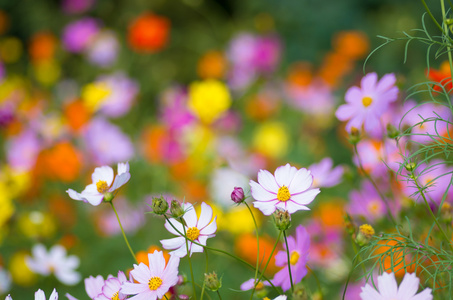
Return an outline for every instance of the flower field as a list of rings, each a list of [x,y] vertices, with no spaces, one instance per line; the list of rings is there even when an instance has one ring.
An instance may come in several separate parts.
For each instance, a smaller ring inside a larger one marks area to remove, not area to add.
[[[0,1],[0,299],[183,300],[187,299],[402,300],[452,299],[453,292],[453,204],[452,123],[453,26],[451,1],[316,1],[134,0]]]

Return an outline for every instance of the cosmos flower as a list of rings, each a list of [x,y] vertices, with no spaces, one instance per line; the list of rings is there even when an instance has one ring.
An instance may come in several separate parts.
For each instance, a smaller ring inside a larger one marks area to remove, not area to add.
[[[107,195],[111,201],[112,193],[128,182],[131,176],[129,172],[129,163],[127,162],[125,163],[118,163],[118,173],[114,181],[114,172],[112,168],[108,166],[104,166],[96,168],[92,175],[93,183],[89,185],[80,193],[70,189],[66,191],[72,199],[77,200],[81,200],[85,202],[85,203],[89,203],[95,206],[99,205],[104,199]]]
[[[178,283],[178,270],[180,258],[175,255],[171,255],[167,265],[162,251],[155,251],[151,254],[148,253],[149,267],[142,262],[138,265],[134,264],[134,269],[130,272],[133,278],[137,283],[125,281],[121,286],[120,293],[126,295],[136,295],[128,299],[133,300],[139,300],[141,299],[154,300],[163,298],[170,288]]]
[[[260,170],[258,174],[258,183],[252,180],[250,182],[252,197],[257,201],[253,202],[254,206],[262,211],[266,215],[270,215],[278,208],[286,210],[291,214],[299,210],[310,210],[306,205],[313,201],[316,195],[320,193],[319,188],[310,189],[313,183],[313,177],[310,171],[304,168],[298,170],[289,164],[287,164],[276,169],[274,176],[266,170]]]
[[[102,289],[105,283],[105,282],[104,278],[100,275],[99,275],[95,277],[91,276],[88,278],[84,279],[85,289],[87,294],[92,300],[101,294],[102,294]],[[111,276],[108,277],[111,278]]]
[[[27,265],[33,272],[47,276],[53,273],[58,280],[64,284],[69,285],[75,285],[80,281],[81,275],[74,270],[79,266],[80,262],[78,257],[73,255],[67,256],[66,249],[60,245],[54,245],[48,253],[42,244],[37,244],[32,249],[32,257],[27,257],[26,260]]]
[[[372,299],[379,300],[391,299],[402,300],[429,300],[433,299],[432,293],[430,288],[426,288],[420,293],[416,295],[419,285],[419,280],[414,273],[406,273],[399,287],[398,288],[394,273],[384,273],[377,278],[378,283],[377,285],[378,289],[376,290],[369,284],[367,284],[363,287],[360,296],[362,300],[368,300]]]
[[[65,27],[63,31],[62,42],[65,49],[70,52],[75,53],[79,53],[87,49],[89,45],[93,40],[98,33],[100,29],[99,21],[93,18],[86,17],[69,24]]]
[[[97,300],[108,300],[112,299],[117,300],[124,300],[128,296],[120,292],[121,287],[124,283],[129,282],[124,272],[120,271],[119,271],[117,277],[113,277],[109,276],[107,280],[106,279],[102,288],[102,293],[95,298]]]
[[[36,292],[35,293],[35,300],[46,300],[45,293],[40,289]],[[53,291],[50,296],[49,299],[50,300],[58,300],[58,294],[54,288]],[[9,295],[8,295],[5,300],[13,300],[11,296]]]
[[[291,273],[292,274],[293,284],[298,284],[307,273],[306,265],[308,258],[308,253],[310,246],[310,237],[305,228],[300,224],[296,229],[296,237],[288,236],[288,250],[290,255]],[[275,258],[275,262],[276,266],[283,267],[280,271],[277,272],[272,280],[274,285],[282,287],[283,291],[287,291],[291,288],[291,284],[288,267],[288,261],[286,247],[286,243],[282,247],[286,250],[278,252]]]
[[[341,182],[344,171],[343,166],[338,166],[333,169],[333,161],[330,157],[326,157],[316,164],[312,164],[309,168],[311,171],[314,179],[313,184],[314,187],[333,187]]]
[[[347,212],[352,216],[362,216],[370,222],[373,222],[380,219],[384,217],[387,211],[386,205],[371,183],[367,181],[364,181],[360,190],[353,190],[349,195],[349,204],[347,207]]]
[[[395,86],[396,78],[394,74],[387,74],[379,81],[376,73],[369,73],[361,79],[361,87],[353,86],[347,91],[345,96],[346,104],[341,105],[336,112],[337,118],[342,121],[349,120],[346,126],[346,131],[351,132],[352,127],[360,131],[364,125],[365,131],[375,137],[382,135],[382,126],[380,118],[387,109],[390,103],[396,101],[398,94],[398,88]]]
[[[169,253],[181,257],[187,256],[186,239],[180,234],[185,232],[188,239],[188,245],[190,256],[195,252],[203,252],[203,247],[190,242],[193,241],[205,245],[208,238],[214,237],[217,229],[216,218],[211,222],[213,215],[213,211],[210,206],[203,202],[201,205],[201,209],[200,218],[198,219],[195,210],[191,204],[186,204],[183,206],[185,213],[183,218],[187,226],[184,226],[173,218],[169,219],[165,224],[166,229],[173,234],[179,236],[175,238],[163,240],[160,241],[165,249],[176,249]]]
[[[90,44],[87,50],[87,57],[89,61],[96,65],[103,67],[109,67],[113,65],[116,61],[118,54],[120,46],[118,39],[114,32],[109,30],[105,30],[98,34],[95,38]]]

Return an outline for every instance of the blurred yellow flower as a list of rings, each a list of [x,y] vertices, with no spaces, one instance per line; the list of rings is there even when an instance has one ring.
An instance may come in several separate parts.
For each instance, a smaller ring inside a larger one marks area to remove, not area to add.
[[[26,236],[32,238],[46,238],[50,237],[54,235],[56,231],[56,226],[54,218],[48,213],[37,211],[33,211],[21,215],[19,218],[18,223],[20,229],[24,234]]]
[[[83,100],[86,107],[92,111],[96,111],[100,107],[102,103],[110,94],[111,90],[106,83],[100,82],[95,83],[91,83],[84,86],[82,90],[81,96]]]
[[[288,150],[289,144],[289,137],[286,129],[282,123],[278,122],[268,122],[259,126],[256,130],[253,137],[253,147],[259,152],[271,158],[279,158],[286,154]]]
[[[217,219],[218,229],[221,230],[228,231],[234,234],[253,233],[255,229],[254,223],[249,211],[244,204],[239,206],[234,206],[225,213],[222,217]],[[254,214],[258,228],[261,224],[260,214],[255,208],[251,207],[251,209]]]
[[[33,70],[35,77],[38,81],[44,85],[50,85],[54,83],[60,78],[61,70],[59,65],[56,61],[52,60],[45,60],[37,63],[33,65]]]
[[[0,176],[0,191],[2,184],[5,188],[3,193],[7,194],[10,198],[14,198],[21,195],[27,191],[31,184],[31,174],[27,172],[17,171],[12,169],[8,166],[6,166],[1,169]]]
[[[30,270],[27,265],[25,259],[30,254],[25,251],[21,251],[14,253],[10,260],[9,267],[10,272],[14,283],[15,283],[21,286],[30,286],[35,283],[37,279],[37,275]]]
[[[2,60],[3,61],[7,63],[14,63],[14,62],[18,61],[22,54],[23,50],[23,46],[21,40],[15,37],[9,37],[0,41],[0,56]]]
[[[189,94],[188,107],[201,121],[207,124],[211,124],[224,114],[228,110],[231,105],[231,99],[229,91],[226,85],[218,80],[209,79],[199,82],[195,82],[190,85],[189,90]]]
[[[7,221],[8,221],[13,214],[15,210],[11,199],[9,196],[6,186],[2,183],[0,183],[0,232],[4,232],[4,228],[2,228]],[[0,241],[2,238],[2,236],[0,236]]]

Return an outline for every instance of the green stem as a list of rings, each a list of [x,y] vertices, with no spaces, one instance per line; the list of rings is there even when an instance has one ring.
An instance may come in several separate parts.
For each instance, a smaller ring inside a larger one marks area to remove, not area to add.
[[[286,248],[287,258],[289,275],[291,284],[291,291],[294,292],[293,279],[292,280],[291,264],[290,259],[289,248],[287,240],[286,232],[287,231],[283,230],[284,240],[285,240]]]
[[[248,209],[252,217],[254,224],[256,233],[257,247],[257,258],[255,271],[254,282],[255,283],[258,276],[259,264],[259,236],[258,227],[256,221],[256,220],[252,211],[248,204],[244,201],[244,202]],[[255,285],[250,299],[251,300],[252,300],[254,292],[255,292],[256,287]]]
[[[181,217],[181,222],[183,226],[185,240],[186,246],[187,256],[189,264],[191,276],[192,285],[193,291],[193,295],[195,300],[197,299],[196,294],[196,290],[194,277],[192,265],[190,257],[190,253],[188,245],[188,240],[189,240],[186,236],[186,229],[185,229],[183,217]]]
[[[375,189],[386,206],[387,210],[387,212],[390,218],[394,225],[396,225],[396,222],[391,212],[390,206],[385,197],[381,192],[379,188],[375,182],[369,174],[365,170],[363,166],[358,152],[357,145],[358,144],[354,144],[354,151],[357,157],[358,162],[359,164],[359,168],[364,175],[371,183]]]
[[[437,27],[443,32],[443,28],[441,26],[434,17],[431,12],[425,1],[426,0],[422,0],[422,2],[428,14],[431,18]]]
[[[434,220],[436,224],[439,229],[450,247],[450,248],[453,252],[453,246],[450,240],[439,223],[438,220],[431,209],[431,208],[426,198],[422,188],[419,185],[417,181],[417,179],[413,171],[411,171],[411,176],[418,190],[419,190],[422,197],[425,203],[431,216]]]
[[[219,290],[217,290],[217,294],[219,298],[219,300],[222,300],[222,298],[219,292]]]
[[[113,210],[114,211],[118,221],[120,227],[122,232],[123,237],[126,243],[128,248],[136,263],[138,264],[138,262],[134,253],[129,243],[126,235],[124,230],[117,212],[112,201],[110,201],[111,206]]]
[[[355,254],[357,258],[358,263],[361,265],[364,272],[365,275],[367,271],[366,270],[365,266],[362,262],[362,260],[357,248],[357,246],[354,240],[352,238],[352,246]]]
[[[242,263],[255,271],[255,267],[250,264],[244,260],[228,252],[219,249],[208,247],[210,246],[203,245],[197,242],[193,241],[191,242],[204,248],[205,249],[221,253],[226,255]],[[272,287],[277,293],[281,293],[265,275],[264,277],[264,272],[259,272],[264,279],[269,282],[269,283]],[[181,233],[169,220],[168,218],[165,214],[164,216],[168,222],[180,235],[185,237],[183,233]]]
[[[208,253],[207,251],[203,251],[205,252],[206,259],[206,263],[205,274],[209,273],[208,272]],[[205,280],[203,280],[203,282],[201,294],[200,300],[203,300],[203,298],[205,290]]]

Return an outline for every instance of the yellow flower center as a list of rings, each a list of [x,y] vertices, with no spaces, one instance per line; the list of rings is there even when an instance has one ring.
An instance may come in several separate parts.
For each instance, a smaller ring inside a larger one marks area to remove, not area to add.
[[[186,234],[188,239],[192,240],[195,240],[199,237],[200,233],[199,229],[196,227],[192,227],[188,229]]]
[[[366,236],[370,237],[374,235],[375,233],[375,231],[372,226],[371,226],[367,224],[364,224],[359,227],[359,231]]]
[[[371,104],[373,100],[371,97],[367,96],[366,96],[362,98],[362,102],[364,106],[364,107],[368,107],[370,104],[371,106]]]
[[[162,279],[159,277],[152,277],[149,281],[148,283],[149,289],[154,291],[158,289],[162,284]]]
[[[107,182],[102,180],[100,180],[96,183],[97,191],[102,194],[108,191],[109,187],[107,184]]]
[[[111,300],[119,300],[119,292],[116,292],[111,298]]]
[[[292,251],[291,254],[290,259],[290,263],[291,265],[295,265],[298,261],[300,257],[300,256],[299,252],[295,251]]]
[[[262,299],[264,300],[272,300],[270,298],[266,297],[264,298]]]
[[[371,201],[368,205],[368,208],[369,212],[373,215],[377,215],[379,211],[380,207],[380,205],[379,201],[375,200]]]
[[[264,288],[264,284],[260,281],[256,286],[256,290],[260,290]]]
[[[287,187],[283,185],[283,186],[279,188],[277,195],[277,199],[280,201],[286,202],[287,201],[290,199],[291,195]]]

